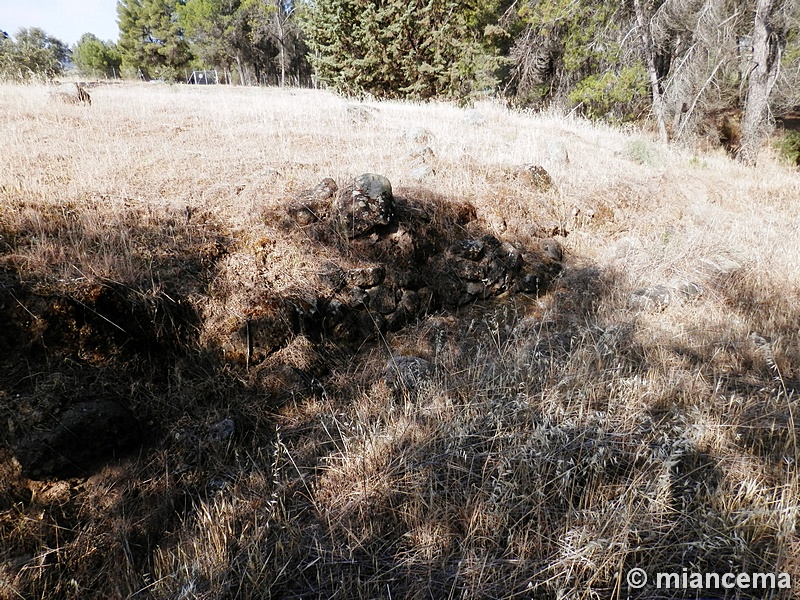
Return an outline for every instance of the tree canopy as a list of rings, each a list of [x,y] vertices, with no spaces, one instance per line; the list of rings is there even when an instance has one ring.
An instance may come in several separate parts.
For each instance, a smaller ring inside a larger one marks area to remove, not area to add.
[[[119,0],[117,4],[120,32],[119,48],[122,60],[122,66],[128,73],[147,78],[154,77],[170,80],[181,79],[192,58],[192,54],[181,25],[178,21],[178,10],[179,0]]]
[[[93,76],[115,77],[119,75],[122,60],[117,45],[112,42],[104,42],[91,33],[85,33],[80,39],[73,51],[73,60],[82,73]]]
[[[64,42],[48,34],[39,28],[21,28],[13,38],[4,35],[0,36],[0,78],[9,80],[26,81],[37,79],[49,80],[63,73],[63,64],[68,58],[70,54],[69,49]]]
[[[341,92],[353,94],[369,94],[379,97],[407,97],[421,99],[436,97],[464,98],[481,91],[494,91],[500,82],[502,69],[506,62],[500,52],[500,43],[508,34],[496,23],[503,5],[452,0],[388,0],[381,2],[361,0],[318,0],[310,9],[304,22],[312,63],[320,80]]]

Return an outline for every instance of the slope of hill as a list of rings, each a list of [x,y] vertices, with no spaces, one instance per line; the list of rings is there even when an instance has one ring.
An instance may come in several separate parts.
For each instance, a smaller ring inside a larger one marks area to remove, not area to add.
[[[0,87],[0,332],[0,598],[424,598],[558,598],[697,597],[698,589],[634,589],[625,581],[627,572],[785,573],[800,579],[800,540],[796,529],[800,491],[796,435],[800,373],[799,173],[764,156],[759,169],[744,169],[721,154],[662,147],[643,134],[552,116],[515,113],[488,103],[469,111],[444,104],[351,103],[320,91],[180,87],[153,84],[94,87],[91,106],[54,103],[41,87]],[[392,184],[391,210],[383,221],[353,183],[363,173],[383,174]],[[704,598],[734,597],[723,588],[701,590]],[[765,597],[763,590],[740,590],[737,598]],[[371,214],[364,228],[355,227],[361,209]]]

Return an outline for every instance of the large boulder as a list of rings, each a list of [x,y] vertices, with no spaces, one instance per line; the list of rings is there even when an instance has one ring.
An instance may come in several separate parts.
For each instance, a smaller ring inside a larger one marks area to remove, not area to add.
[[[342,196],[338,203],[338,214],[343,223],[350,238],[357,237],[369,232],[378,227],[390,224],[393,218],[394,202],[391,183],[386,177],[378,174],[366,173],[357,178],[351,194]]]

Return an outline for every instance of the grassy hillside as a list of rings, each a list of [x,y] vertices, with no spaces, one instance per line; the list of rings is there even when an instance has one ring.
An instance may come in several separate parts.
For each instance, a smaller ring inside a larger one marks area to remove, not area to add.
[[[320,91],[180,87],[154,84],[93,87],[91,106],[55,102],[45,88],[0,86],[0,598],[764,598],[764,590],[631,590],[625,576],[633,567],[655,572],[786,572],[800,582],[800,479],[796,435],[800,373],[800,173],[765,156],[757,170],[739,167],[723,154],[662,147],[646,135],[553,116],[518,114],[488,103],[471,112],[443,104],[351,103]],[[523,269],[546,265],[553,236],[563,248],[563,270],[537,290],[510,285],[463,301],[445,292],[456,245],[472,240],[507,242],[522,256]],[[354,178],[371,171],[391,180],[397,207],[394,225],[354,238],[332,218],[298,224],[289,210],[325,177],[333,178],[346,199]],[[349,277],[359,269],[382,269],[399,306],[410,289],[416,311],[399,320],[373,303],[332,324],[333,307],[347,304],[347,290],[330,282],[334,267]],[[433,368],[417,385],[392,386],[392,356],[425,358]],[[94,456],[75,458],[58,440],[71,435]],[[531,163],[545,167],[553,185],[518,167]],[[773,597],[794,598],[796,587]]]

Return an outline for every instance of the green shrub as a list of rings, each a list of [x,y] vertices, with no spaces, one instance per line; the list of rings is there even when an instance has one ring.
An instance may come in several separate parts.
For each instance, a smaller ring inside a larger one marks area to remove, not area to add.
[[[641,64],[629,67],[624,67],[618,72],[609,71],[604,73],[590,76],[582,80],[569,95],[570,102],[574,105],[582,104],[584,113],[590,118],[595,119],[605,118],[618,122],[631,121],[639,117],[639,105],[646,95],[647,91],[647,75]]]
[[[800,166],[800,131],[786,131],[776,139],[773,145],[777,151],[780,158],[785,160],[791,164]]]

